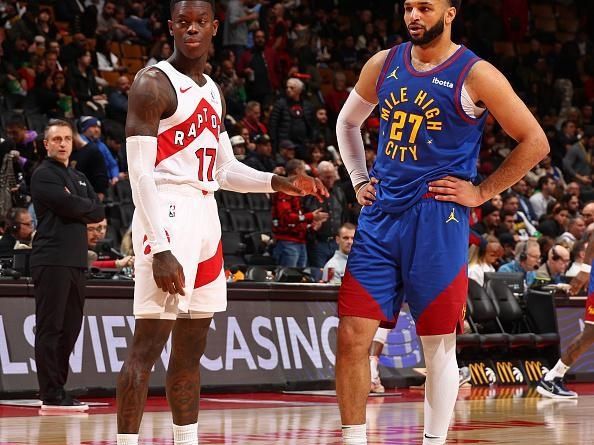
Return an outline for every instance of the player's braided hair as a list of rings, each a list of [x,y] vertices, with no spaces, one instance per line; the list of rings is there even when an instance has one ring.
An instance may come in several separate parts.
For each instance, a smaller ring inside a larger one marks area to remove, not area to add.
[[[215,11],[215,0],[171,0],[170,3],[170,12],[172,13],[174,8],[176,4],[182,1],[202,1],[210,4],[212,8],[213,14]],[[457,0],[458,2],[459,4],[459,0]]]

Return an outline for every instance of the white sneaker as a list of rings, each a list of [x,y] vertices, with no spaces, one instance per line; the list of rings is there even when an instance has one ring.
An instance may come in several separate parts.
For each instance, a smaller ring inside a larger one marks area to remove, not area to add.
[[[372,380],[371,383],[370,388],[370,392],[373,393],[381,394],[385,393],[385,388],[382,384],[380,379],[378,378]]]
[[[471,381],[471,375],[468,367],[461,367],[463,368],[459,368],[459,387]]]

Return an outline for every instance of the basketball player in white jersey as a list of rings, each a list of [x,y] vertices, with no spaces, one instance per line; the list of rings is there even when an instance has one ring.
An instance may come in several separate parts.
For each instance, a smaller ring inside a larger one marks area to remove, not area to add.
[[[213,313],[226,309],[226,289],[221,248],[221,229],[213,192],[220,188],[242,192],[282,192],[294,195],[314,194],[320,197],[329,195],[320,182],[303,175],[292,180],[252,169],[236,161],[224,124],[225,104],[221,90],[204,72],[212,37],[217,33],[218,23],[214,18],[214,0],[171,0],[170,32],[175,42],[175,51],[169,59],[139,72],[130,90],[126,127],[129,174],[136,208],[132,226],[134,249],[137,254],[134,299],[135,331],[132,345],[117,382],[118,428],[117,445],[136,444],[152,368],[171,333],[172,343],[166,381],[167,398],[172,411],[174,445],[197,445],[200,383],[199,365]]]

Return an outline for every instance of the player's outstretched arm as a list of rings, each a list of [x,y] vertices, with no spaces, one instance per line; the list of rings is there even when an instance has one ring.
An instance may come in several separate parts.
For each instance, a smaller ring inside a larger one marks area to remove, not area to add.
[[[530,111],[514,91],[507,79],[496,68],[486,61],[479,61],[471,70],[465,84],[467,90],[475,103],[483,103],[509,136],[519,143],[507,157],[500,167],[478,186],[474,186],[467,181],[452,177],[447,177],[430,183],[429,191],[437,193],[436,199],[444,201],[450,201],[471,207],[478,206],[508,188],[519,180],[549,152],[549,145],[544,132]]]
[[[216,160],[216,172],[215,176],[221,188],[242,193],[250,192],[263,193],[282,192],[296,196],[315,195],[320,201],[328,196],[328,192],[321,182],[316,178],[300,175],[291,180],[271,173],[258,171],[240,162],[235,158],[227,131],[224,126],[224,117],[226,113],[226,105],[223,94],[219,85],[219,90],[222,103],[222,117],[221,130],[219,136],[219,147]]]
[[[355,87],[347,99],[341,110],[337,120],[336,131],[340,154],[356,192],[358,201],[362,205],[371,205],[375,197],[375,188],[368,175],[366,164],[363,141],[361,134],[361,126],[369,116],[375,107],[378,101],[376,85],[389,50],[385,50],[374,55],[364,66]]]
[[[129,93],[129,104],[126,125],[126,143],[130,182],[136,211],[148,240],[153,256],[153,276],[158,287],[167,293],[184,295],[185,279],[183,269],[171,252],[164,227],[161,219],[159,198],[153,174],[157,152],[157,137],[159,122],[162,115],[174,113],[176,105],[176,98],[165,75],[156,69],[149,69],[140,73],[134,81]]]

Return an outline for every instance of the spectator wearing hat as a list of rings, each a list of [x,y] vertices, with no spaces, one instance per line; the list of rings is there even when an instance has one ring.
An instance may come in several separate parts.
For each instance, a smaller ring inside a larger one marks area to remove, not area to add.
[[[233,152],[237,160],[242,161],[246,158],[246,143],[244,138],[240,135],[236,135],[230,138],[231,145],[233,149]]]
[[[556,187],[556,182],[552,176],[547,174],[539,178],[537,186],[538,191],[530,197],[530,202],[535,213],[537,220],[539,220],[545,214],[547,209],[550,204],[555,202],[557,200],[552,195]]]
[[[101,138],[101,122],[95,116],[83,116],[79,121],[79,129],[82,139],[86,142],[94,142],[97,147],[103,156],[107,170],[107,174],[110,182],[114,184],[118,181],[120,172],[117,161],[113,156],[107,146]]]
[[[100,201],[103,201],[109,187],[109,182],[107,174],[107,170],[104,157],[96,144],[82,137],[78,132],[73,131],[73,150],[70,156],[69,162],[69,166],[83,173],[88,179],[96,193]]]
[[[276,157],[276,161],[277,165],[285,166],[291,159],[295,159],[295,152],[296,146],[289,140],[284,140],[279,143],[279,151]]]
[[[259,171],[274,172],[277,165],[272,154],[271,138],[267,135],[259,135],[254,138],[254,142],[256,145],[256,149],[248,154],[243,162],[247,165]]]
[[[482,220],[473,226],[472,225],[472,229],[482,235],[489,235],[494,236],[499,229],[501,222],[500,211],[496,206],[489,201],[481,206],[481,210]]]

